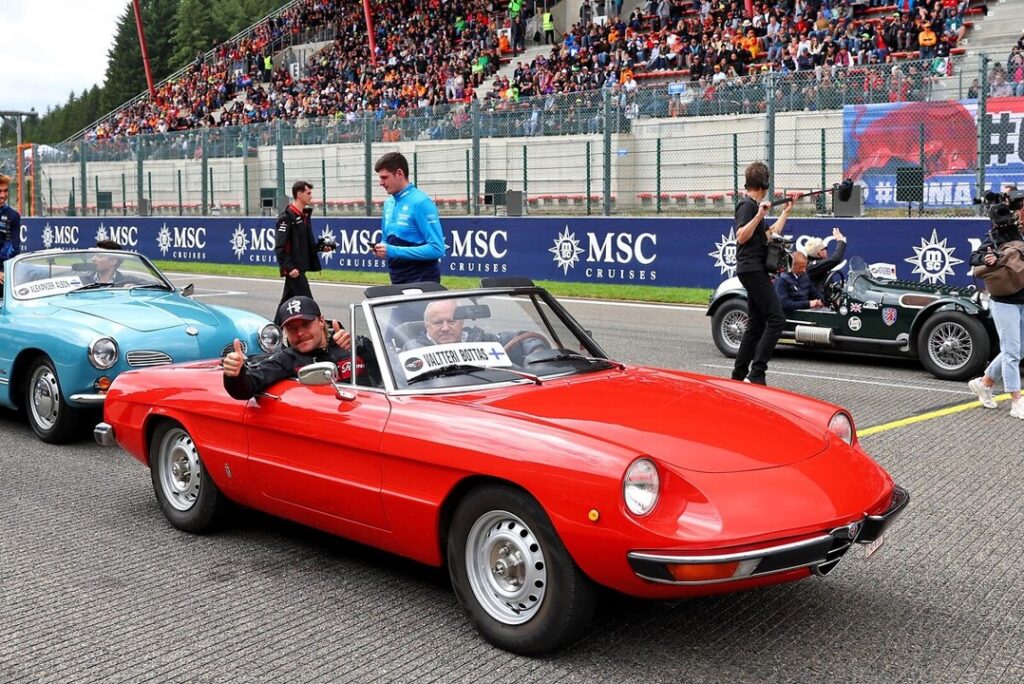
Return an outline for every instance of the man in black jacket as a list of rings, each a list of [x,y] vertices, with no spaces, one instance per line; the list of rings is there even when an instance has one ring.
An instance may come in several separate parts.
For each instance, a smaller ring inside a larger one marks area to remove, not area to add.
[[[836,245],[834,253],[830,256],[823,240],[813,237],[804,244],[803,253],[808,257],[807,273],[818,292],[824,292],[831,270],[843,261],[847,245],[845,237],[836,226],[833,230],[833,239]]]
[[[275,237],[275,251],[281,274],[285,279],[281,303],[295,296],[313,297],[310,286],[305,274],[310,271],[317,272],[323,270],[318,253],[331,251],[334,247],[314,240],[311,221],[312,184],[299,180],[292,187],[293,202],[278,216]]]
[[[253,363],[248,363],[238,338],[234,342],[234,350],[223,358],[223,382],[227,393],[235,399],[247,400],[280,380],[296,376],[299,369],[314,362],[331,361],[338,365],[340,382],[351,379],[351,335],[334,320],[329,328],[315,301],[309,297],[295,296],[282,303],[277,314],[290,344]],[[356,340],[356,371],[358,384],[376,386],[381,384],[378,366],[372,345],[366,338],[360,337]]]

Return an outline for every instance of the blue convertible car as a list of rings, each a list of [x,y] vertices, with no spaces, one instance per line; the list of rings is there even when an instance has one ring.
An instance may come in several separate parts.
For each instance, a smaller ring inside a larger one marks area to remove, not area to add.
[[[136,253],[96,249],[68,251],[56,250],[23,254],[6,262],[0,317],[0,405],[24,411],[33,430],[44,442],[59,443],[72,439],[88,418],[97,415],[112,381],[121,371],[177,362],[219,357],[230,350],[237,336],[250,354],[271,352],[281,344],[280,328],[258,315],[232,308],[205,305],[190,299],[192,285],[179,291],[148,259]]]

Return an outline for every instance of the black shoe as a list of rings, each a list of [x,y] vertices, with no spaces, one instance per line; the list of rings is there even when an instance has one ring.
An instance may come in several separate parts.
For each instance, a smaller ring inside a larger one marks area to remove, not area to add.
[[[751,376],[747,378],[751,384],[759,384],[757,385],[767,386],[765,377],[755,377]]]

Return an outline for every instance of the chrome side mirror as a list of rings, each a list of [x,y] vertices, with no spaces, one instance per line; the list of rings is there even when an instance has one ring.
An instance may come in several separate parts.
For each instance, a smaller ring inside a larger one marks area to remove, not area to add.
[[[298,379],[301,384],[308,386],[314,386],[333,385],[338,399],[350,402],[356,398],[355,394],[342,388],[338,383],[338,369],[336,363],[326,361],[306,365],[298,370]]]
[[[194,293],[194,284],[190,283],[181,289],[181,295],[185,297],[191,297]]]

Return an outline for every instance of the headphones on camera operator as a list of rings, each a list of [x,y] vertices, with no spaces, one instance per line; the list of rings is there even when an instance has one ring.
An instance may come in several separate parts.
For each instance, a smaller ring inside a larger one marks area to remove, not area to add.
[[[988,214],[992,224],[987,236],[989,242],[988,251],[996,257],[996,261],[991,265],[983,263],[975,265],[972,272],[974,276],[983,278],[988,294],[995,296],[1010,296],[1024,289],[1024,235],[1018,219],[1018,213],[1024,206],[1024,192],[1013,188],[1004,193],[986,192],[980,203],[988,205]]]

